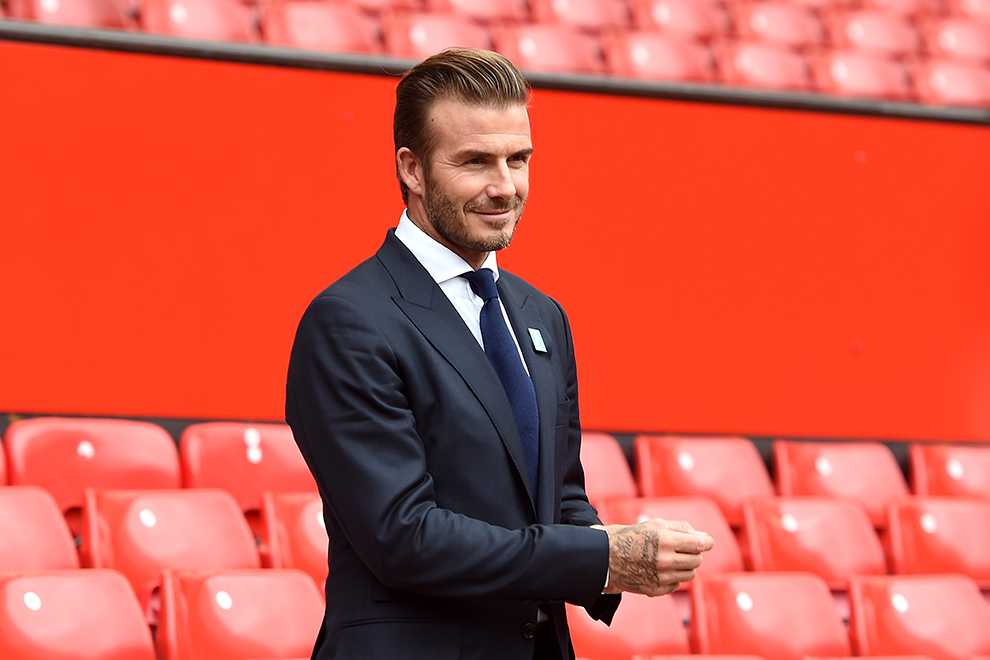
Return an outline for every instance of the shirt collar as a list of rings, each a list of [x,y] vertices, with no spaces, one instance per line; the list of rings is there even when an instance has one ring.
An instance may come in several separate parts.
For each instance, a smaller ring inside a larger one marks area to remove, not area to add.
[[[457,277],[471,270],[471,266],[458,255],[434,239],[412,222],[408,215],[408,211],[404,211],[394,234],[413,254],[429,273],[434,280],[439,284]],[[496,252],[491,251],[481,267],[491,269],[495,280],[499,278],[496,256]]]

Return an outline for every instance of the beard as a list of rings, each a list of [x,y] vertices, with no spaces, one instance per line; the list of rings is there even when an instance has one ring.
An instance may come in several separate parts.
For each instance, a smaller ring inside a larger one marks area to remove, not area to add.
[[[526,201],[516,196],[506,201],[490,201],[486,204],[470,202],[461,211],[452,199],[446,195],[426,171],[425,176],[425,193],[423,201],[428,220],[438,235],[451,244],[463,249],[479,252],[488,252],[502,250],[511,243],[515,230],[519,223]],[[516,218],[493,236],[483,236],[473,235],[465,217],[467,212],[479,212],[496,213],[505,211],[516,211]]]

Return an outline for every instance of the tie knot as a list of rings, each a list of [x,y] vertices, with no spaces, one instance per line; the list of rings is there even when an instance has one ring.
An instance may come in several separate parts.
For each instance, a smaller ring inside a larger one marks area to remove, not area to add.
[[[486,302],[493,298],[497,298],[498,294],[492,270],[484,268],[479,270],[465,273],[460,277],[467,279],[473,291]]]

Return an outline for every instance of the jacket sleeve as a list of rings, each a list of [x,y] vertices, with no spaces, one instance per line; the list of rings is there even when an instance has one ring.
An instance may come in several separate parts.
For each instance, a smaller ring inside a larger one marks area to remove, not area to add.
[[[390,343],[387,327],[379,327],[374,313],[359,308],[349,300],[324,293],[311,304],[300,323],[290,361],[287,388],[286,417],[339,529],[377,579],[388,587],[436,597],[455,598],[495,598],[542,601],[558,599],[589,606],[598,600],[608,566],[608,544],[606,534],[577,525],[537,525],[508,530],[437,506],[423,444],[418,435],[402,375],[402,369]]]

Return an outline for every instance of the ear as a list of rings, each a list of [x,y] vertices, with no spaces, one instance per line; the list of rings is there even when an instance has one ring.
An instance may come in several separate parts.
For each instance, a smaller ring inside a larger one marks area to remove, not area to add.
[[[402,147],[396,152],[397,170],[400,177],[411,193],[419,196],[423,196],[425,191],[425,182],[424,171],[420,159],[408,147]]]

